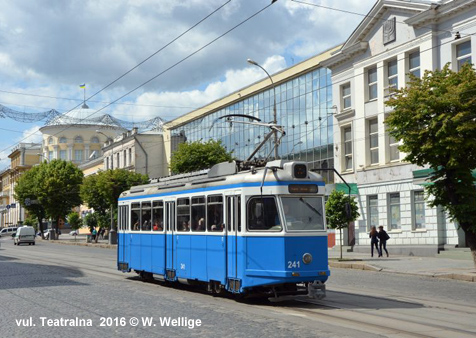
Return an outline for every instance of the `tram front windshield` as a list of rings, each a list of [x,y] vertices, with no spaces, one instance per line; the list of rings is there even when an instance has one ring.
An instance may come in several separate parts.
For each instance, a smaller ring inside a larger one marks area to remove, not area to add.
[[[324,222],[324,216],[322,197],[284,197],[281,199],[282,203],[285,223],[288,231],[303,231],[323,230],[325,229]]]

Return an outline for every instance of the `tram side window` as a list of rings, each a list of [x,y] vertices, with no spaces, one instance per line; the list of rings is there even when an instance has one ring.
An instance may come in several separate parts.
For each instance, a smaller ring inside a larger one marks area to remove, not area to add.
[[[130,223],[132,227],[131,231],[132,230],[135,231],[139,231],[140,229],[140,203],[132,203],[131,208],[131,214]]]
[[[120,206],[118,208],[118,225],[117,223],[118,229],[119,231],[123,230],[122,227],[122,215],[123,211],[122,213],[123,208],[124,207]]]
[[[208,231],[213,231],[215,232],[224,230],[224,215],[223,198],[220,194],[215,196],[207,196],[207,227]]]
[[[248,222],[248,229],[252,231],[282,231],[282,226],[280,223],[275,197],[269,196],[259,197],[254,197],[249,199],[247,207]]]
[[[193,197],[192,200],[192,205],[191,209],[192,213],[192,231],[197,232],[204,232],[205,230],[206,208],[205,201],[205,197]]]
[[[152,223],[152,230],[155,231],[163,231],[163,224],[164,210],[163,201],[153,201]]]
[[[186,232],[190,231],[190,199],[188,198],[179,198],[181,199],[177,199],[177,231]]]
[[[141,207],[141,216],[142,214],[141,223],[142,221],[141,230],[144,231],[150,231],[151,229],[151,202],[142,202]]]
[[[123,207],[123,230],[129,230],[129,221],[128,223],[129,217],[129,205],[127,205]]]

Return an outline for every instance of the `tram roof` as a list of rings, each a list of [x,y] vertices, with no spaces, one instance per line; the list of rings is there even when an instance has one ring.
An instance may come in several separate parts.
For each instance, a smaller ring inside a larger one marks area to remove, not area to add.
[[[158,193],[156,192],[160,191],[174,190],[191,189],[209,186],[221,185],[225,182],[228,184],[234,184],[244,182],[295,181],[320,181],[324,184],[322,176],[314,172],[309,171],[306,162],[298,161],[275,160],[269,162],[263,167],[255,167],[251,166],[249,169],[240,171],[239,167],[235,161],[216,164],[212,168],[194,172],[154,179],[148,184],[133,187],[129,190],[122,193],[121,197],[131,196],[139,193],[145,195]],[[296,165],[306,165],[306,177],[299,180],[293,177],[293,170]]]

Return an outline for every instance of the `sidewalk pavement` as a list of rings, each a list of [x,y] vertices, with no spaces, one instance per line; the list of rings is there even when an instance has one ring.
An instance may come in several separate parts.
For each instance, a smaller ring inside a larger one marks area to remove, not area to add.
[[[332,268],[346,268],[393,273],[416,275],[431,277],[452,279],[471,282],[476,282],[476,269],[472,259],[460,259],[444,258],[436,256],[432,257],[400,256],[392,256],[391,252],[389,257],[377,257],[378,255],[371,257],[370,253],[366,254],[353,252],[342,252],[343,260],[339,260],[340,256],[339,246],[329,249],[329,266]]]
[[[340,256],[340,251],[338,246],[328,250],[329,256],[329,266],[332,268],[346,268],[371,271],[404,274],[417,275],[429,277],[453,279],[470,282],[476,282],[476,269],[470,255],[465,259],[455,259],[438,256],[432,257],[402,256],[395,256],[390,253],[390,257],[371,257],[370,254],[343,251],[343,260],[339,260]],[[108,239],[101,239],[96,243],[86,243],[86,236],[79,235],[76,239],[72,236],[66,235],[61,235],[59,240],[50,241],[51,243],[71,245],[75,245],[96,247],[112,249],[117,248],[117,245],[112,245],[108,243]]]

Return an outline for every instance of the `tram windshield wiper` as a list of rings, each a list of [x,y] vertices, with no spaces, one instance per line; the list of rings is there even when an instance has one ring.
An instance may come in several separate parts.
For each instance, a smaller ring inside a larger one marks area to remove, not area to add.
[[[320,216],[322,216],[322,214],[315,208],[310,204],[307,202],[301,197],[300,199],[299,197],[299,201],[301,201],[303,203],[310,209]]]

